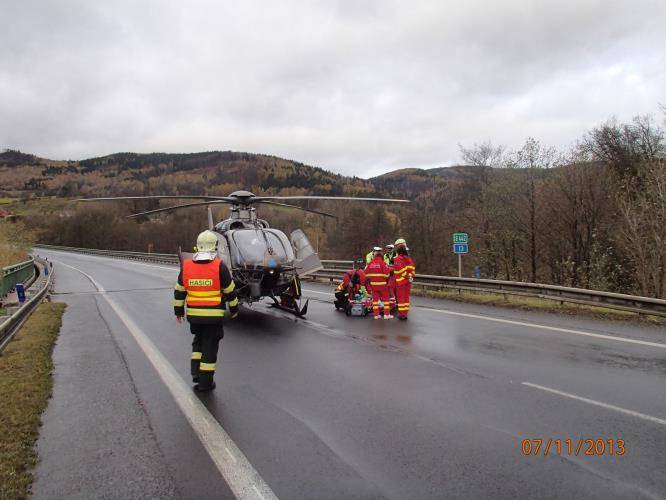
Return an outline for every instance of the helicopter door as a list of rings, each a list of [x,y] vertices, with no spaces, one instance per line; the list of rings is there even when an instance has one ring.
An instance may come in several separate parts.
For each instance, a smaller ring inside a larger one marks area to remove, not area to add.
[[[323,269],[323,266],[318,256],[314,250],[307,237],[301,229],[297,229],[291,233],[290,237],[291,243],[294,249],[295,259],[295,266],[299,275],[303,276]]]

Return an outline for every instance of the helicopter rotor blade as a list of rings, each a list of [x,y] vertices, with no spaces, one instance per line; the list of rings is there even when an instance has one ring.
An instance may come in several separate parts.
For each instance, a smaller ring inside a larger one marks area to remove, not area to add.
[[[253,198],[253,201],[258,202],[264,200],[325,200],[356,201],[386,202],[408,203],[411,201],[403,199],[381,198],[367,198],[353,197],[331,196],[262,196]]]
[[[303,211],[312,213],[327,217],[336,218],[337,220],[337,216],[328,213],[306,208],[294,205],[276,202],[268,200],[263,199],[256,202],[264,204],[284,207],[293,208]]]
[[[128,200],[173,199],[183,199],[220,201],[231,202],[235,201],[236,198],[215,196],[199,195],[201,196],[193,195],[148,195],[146,196],[131,196],[109,197],[83,198],[75,200],[76,201],[84,202],[101,201],[117,201]]]
[[[223,200],[213,200],[211,201],[207,201],[190,203],[156,209],[151,210],[133,214],[125,216],[128,218],[135,218],[144,215],[152,214],[162,212],[174,211],[179,209],[191,207],[208,205],[215,204],[227,204],[234,203],[229,201]]]

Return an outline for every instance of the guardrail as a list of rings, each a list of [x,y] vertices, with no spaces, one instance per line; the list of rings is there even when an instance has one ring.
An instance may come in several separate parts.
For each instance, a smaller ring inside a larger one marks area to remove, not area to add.
[[[17,283],[27,283],[35,275],[34,258],[30,256],[30,259],[20,263],[2,268],[0,272],[0,297],[6,296],[10,291],[14,289]]]
[[[40,244],[41,245],[34,245],[34,248],[40,248],[65,251],[91,255],[99,255],[108,257],[123,258],[121,259],[172,264],[178,264],[179,262],[177,254],[146,253],[142,252],[124,251],[108,250],[92,249]]]
[[[450,289],[459,291],[469,291],[535,297],[557,301],[609,308],[631,312],[666,317],[666,300],[660,299],[553,285],[499,280],[453,277],[416,274],[413,286],[425,290],[441,290]],[[43,245],[38,245],[38,247],[88,254],[154,262],[178,264],[178,257],[174,254],[159,254],[88,249]],[[328,280],[332,282],[341,280],[341,271],[351,268],[353,262],[344,260],[321,260],[326,269],[311,274],[314,278]]]
[[[37,293],[33,295],[16,311],[6,320],[0,324],[0,353],[17,332],[33,311],[42,300],[47,293],[51,286],[53,281],[54,269],[52,265],[50,265],[48,274],[42,287]],[[46,267],[50,263],[43,262]],[[32,262],[34,268],[34,258]]]

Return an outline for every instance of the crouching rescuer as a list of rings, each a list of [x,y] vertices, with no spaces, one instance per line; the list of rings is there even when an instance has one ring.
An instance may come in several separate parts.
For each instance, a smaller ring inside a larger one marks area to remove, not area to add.
[[[186,313],[194,339],[192,343],[191,372],[196,391],[207,391],[215,388],[214,376],[216,365],[219,341],[223,338],[223,320],[225,312],[225,302],[229,307],[232,319],[238,315],[238,301],[235,290],[235,286],[228,267],[217,256],[218,239],[212,231],[206,230],[198,235],[196,252],[191,259],[183,259],[177,283],[174,288],[174,311],[177,322],[181,323]]]
[[[336,289],[335,294],[335,300],[334,304],[337,309],[345,309],[350,300],[357,294],[360,293],[365,296],[367,294],[366,285],[366,277],[363,270],[364,264],[364,259],[360,258],[354,261],[353,268],[344,274],[341,282]]]

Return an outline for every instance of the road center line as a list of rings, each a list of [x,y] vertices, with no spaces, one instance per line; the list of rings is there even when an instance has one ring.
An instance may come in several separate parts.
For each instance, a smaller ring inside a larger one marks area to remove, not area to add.
[[[236,497],[240,499],[277,499],[277,497],[215,418],[210,413],[151,340],[106,292],[102,286],[91,276],[77,268],[59,261],[59,264],[72,269],[84,275],[97,289],[129,331],[157,372],[202,443],[204,447]]]
[[[620,407],[601,402],[561,391],[543,386],[526,382],[522,382],[522,385],[548,392],[564,397],[576,400],[611,410],[635,417],[655,423],[666,426],[666,420],[648,415],[638,412]]]
[[[573,334],[590,337],[616,341],[666,349],[666,344],[610,335],[599,334],[570,329],[545,325],[531,323],[520,321],[511,320],[488,316],[457,312],[421,306],[416,306],[417,308],[439,313],[472,318],[501,323],[510,324],[565,333]]]

